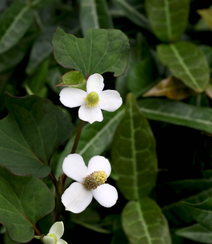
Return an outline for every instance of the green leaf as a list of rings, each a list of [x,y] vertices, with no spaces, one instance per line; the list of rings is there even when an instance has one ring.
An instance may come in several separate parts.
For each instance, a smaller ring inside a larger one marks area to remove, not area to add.
[[[54,199],[52,194],[45,184],[34,176],[17,176],[12,174],[9,170],[4,167],[0,166],[0,183],[1,187],[0,198],[0,221],[7,229],[7,231],[11,239],[18,242],[28,242],[33,238],[34,234],[34,229],[37,221],[52,211],[54,207]]]
[[[2,16],[1,15],[0,24],[1,28],[0,29],[0,54],[4,53],[5,52],[15,45],[23,36],[31,25],[33,18],[33,11],[26,3],[18,1],[15,1],[9,8],[8,7]]]
[[[145,197],[140,199],[139,201],[131,201],[127,203],[123,210],[122,215],[122,222],[123,228],[131,244],[136,244],[140,243],[151,244],[171,244],[171,240],[169,232],[168,224],[160,208],[156,203],[156,202],[149,198]]]
[[[211,244],[212,242],[212,232],[208,230],[208,229],[203,226],[199,224],[195,224],[178,230],[174,233],[177,235],[182,237],[187,238],[196,242],[201,243],[207,243]]]
[[[104,119],[101,123],[98,123],[88,124],[83,127],[79,143],[76,152],[77,153],[81,155],[86,163],[94,156],[97,155],[101,155],[111,144],[114,133],[116,128],[122,117],[124,113],[124,112],[123,108],[121,108],[116,111],[112,113],[110,113],[103,111],[103,115]],[[64,158],[68,156],[71,152],[74,142],[75,137],[72,137],[70,141],[67,144],[61,155],[59,162],[58,167],[62,169],[61,165],[62,165]]]
[[[129,43],[127,38],[125,34],[119,30],[93,29],[89,29],[85,38],[77,38],[73,35],[67,34],[58,26],[53,36],[52,42],[54,55],[57,62],[63,67],[71,69],[75,69],[82,72],[83,76],[86,78],[90,75],[97,73],[101,74],[107,72],[114,72],[114,76],[121,76],[124,72],[127,66],[127,62],[129,47]]]
[[[193,204],[186,202],[181,202],[182,205],[188,213],[189,214],[193,217],[193,219],[203,226],[212,231],[212,220],[211,222],[212,216],[212,197],[209,198],[202,202],[197,204]]]
[[[157,120],[175,124],[189,127],[207,132],[212,133],[212,109],[209,108],[199,107],[176,101],[167,100],[163,99],[143,99],[138,102],[139,107],[141,112],[149,119]]]
[[[66,115],[62,112],[48,100],[35,96],[28,96],[21,98],[16,98],[6,93],[6,101],[9,112],[8,116],[0,122],[0,151],[1,163],[10,169],[13,173],[22,175],[31,174],[42,178],[47,176],[50,172],[50,167],[47,165],[54,152],[65,139],[70,136],[72,127],[70,121]]]
[[[56,87],[61,86],[66,86],[80,89],[85,90],[86,90],[86,81],[84,77],[83,76],[80,71],[70,71],[66,73],[62,76],[62,80],[58,85],[57,83]]]
[[[88,29],[90,28],[94,28],[101,29],[99,28],[111,29],[113,28],[112,19],[109,13],[109,11],[106,0],[81,0],[80,3],[80,18],[83,35],[85,36]]]
[[[162,41],[166,42],[170,42],[177,41],[183,33],[186,27],[188,22],[189,10],[190,3],[189,0],[166,0],[162,1],[154,0],[146,0],[145,3],[146,10],[148,17],[148,19],[155,35]]]
[[[161,189],[161,195],[163,192],[167,192],[167,196],[163,198],[165,198],[166,204],[163,208],[163,212],[171,225],[177,226],[181,227],[181,226],[192,222],[193,220],[191,216],[186,210],[182,207],[181,202],[184,201],[192,203],[198,203],[203,201],[209,197],[212,197],[212,193],[211,182],[210,180],[183,180],[185,181],[173,182],[174,186],[170,188],[163,187],[163,189]],[[158,193],[158,196],[160,196],[160,193]],[[190,186],[190,190],[189,192],[189,188]]]
[[[148,19],[141,13],[135,8],[125,0],[113,0],[114,5],[123,12],[125,16],[131,20],[131,21],[139,26],[149,30],[151,29],[149,25]]]
[[[45,85],[46,81],[47,75],[49,64],[48,60],[47,59],[43,61],[39,67],[39,68],[35,74],[31,77],[29,79],[28,84],[29,82],[29,87],[33,93],[33,94],[43,97],[41,96],[43,89],[46,89],[46,93],[47,93],[47,89]]]
[[[0,55],[0,73],[2,73],[19,64],[26,54],[29,48],[36,37],[38,35],[33,34],[23,39],[16,45],[12,48],[6,52]]]
[[[157,53],[160,60],[163,64],[169,68],[174,76],[181,80],[189,87],[193,89],[198,92],[204,91],[207,86],[209,82],[210,72],[206,57],[203,53],[195,44],[187,42],[177,42],[179,43],[169,45],[161,44],[157,46]]]
[[[125,197],[129,200],[134,200],[139,199],[139,197],[147,196],[151,191],[155,183],[156,178],[157,162],[156,149],[155,140],[148,122],[144,116],[140,113],[135,100],[132,94],[128,94],[127,98],[127,102],[125,114],[118,126],[114,135],[111,154],[112,158],[112,162],[114,169],[118,176],[117,185],[119,189]]]
[[[63,88],[64,87],[57,86],[59,87],[55,87],[58,83],[59,80],[61,80],[62,75],[58,67],[54,67],[54,68],[49,69],[47,75],[47,83],[51,89],[55,92],[59,94],[60,92]]]
[[[37,9],[42,8],[43,8],[51,4],[52,4],[58,0],[44,0],[46,1],[40,0],[32,0],[32,3],[31,4],[33,8],[39,8]]]
[[[146,92],[155,85],[158,81],[156,80],[158,76],[157,68],[155,63],[153,59],[151,58],[146,58],[137,63],[132,66],[129,72],[128,79],[127,77],[128,86],[130,90],[136,98],[137,97]]]
[[[55,27],[49,27],[45,29],[44,29],[42,33],[39,35],[37,39],[34,43],[31,50],[30,54],[29,61],[26,68],[26,73],[29,75],[33,73],[38,67],[52,52],[51,41],[53,33],[54,33]]]

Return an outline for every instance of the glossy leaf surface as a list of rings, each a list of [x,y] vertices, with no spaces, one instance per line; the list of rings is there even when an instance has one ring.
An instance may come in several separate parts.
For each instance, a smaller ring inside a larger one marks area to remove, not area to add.
[[[26,3],[18,1],[15,1],[4,13],[1,17],[0,22],[0,54],[1,54],[5,52],[15,45],[21,38],[25,33],[31,24],[33,19],[33,11]]]
[[[147,19],[145,15],[141,13],[127,1],[123,0],[113,0],[114,5],[122,11],[126,17],[130,19],[133,23],[137,24],[137,25],[149,30],[151,29]]]
[[[43,217],[52,211],[54,207],[54,199],[52,194],[45,184],[34,176],[17,176],[13,174],[7,169],[4,167],[0,166],[0,183],[1,187],[0,196],[0,221],[6,228],[9,235],[12,240],[19,242],[27,242],[31,240],[34,236],[34,230],[36,222]]]
[[[157,164],[157,158],[155,148],[155,140],[148,122],[144,116],[140,113],[135,100],[132,94],[129,94],[127,98],[126,112],[124,116],[118,126],[114,135],[112,146],[112,163],[115,170],[118,176],[117,184],[119,189],[125,197],[129,200],[133,200],[138,199],[142,196],[147,196],[151,191],[155,183]]]
[[[166,0],[162,1],[154,0],[146,0],[145,3],[148,19],[155,35],[162,41],[167,42],[172,42],[178,40],[184,31],[187,25],[189,12],[189,1],[187,0]]]
[[[179,43],[169,45],[161,44],[157,46],[157,53],[160,60],[163,64],[169,68],[174,76],[181,80],[189,87],[198,92],[204,91],[207,86],[209,82],[210,73],[209,66],[207,62],[206,58],[202,51],[194,44],[189,42],[177,42]]]
[[[59,146],[71,133],[72,127],[70,121],[63,112],[62,112],[48,100],[35,96],[28,96],[21,98],[17,98],[7,94],[6,99],[7,106],[10,114],[0,122],[0,147],[1,163],[7,167],[13,172],[20,175],[33,174],[39,177],[46,177],[50,172],[49,166],[47,165],[52,155]]]
[[[109,13],[109,11],[106,0],[81,0],[80,3],[80,17],[82,29],[84,36],[85,36],[88,29],[91,28],[95,28],[99,29],[100,28],[105,29],[103,28],[108,29],[113,28],[112,19]]]
[[[171,240],[169,232],[168,224],[160,208],[156,203],[156,202],[149,198],[145,197],[140,199],[139,201],[131,201],[127,203],[123,210],[122,215],[122,222],[123,228],[130,241],[130,243],[135,244],[141,243],[150,244],[171,244]]]
[[[187,238],[196,242],[201,243],[212,243],[212,232],[203,226],[199,224],[195,224],[178,230],[175,233],[176,235]]]
[[[129,43],[126,35],[119,30],[109,29],[89,29],[86,34],[85,38],[78,38],[73,35],[65,33],[62,29],[58,27],[54,33],[52,42],[54,55],[57,62],[62,66],[69,69],[75,69],[82,72],[82,73],[85,78],[95,73],[101,74],[107,72],[113,72],[115,76],[122,76],[127,66],[128,53],[129,49]]]
[[[138,102],[140,110],[147,118],[155,120],[163,121],[179,125],[185,126],[204,131],[212,133],[212,109],[209,108],[199,107],[176,101],[167,100],[159,99],[144,99]]]

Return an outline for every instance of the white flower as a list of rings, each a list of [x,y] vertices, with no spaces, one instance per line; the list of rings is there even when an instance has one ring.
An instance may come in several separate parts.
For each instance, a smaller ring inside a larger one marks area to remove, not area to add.
[[[55,222],[50,229],[48,234],[42,238],[43,243],[48,244],[68,244],[67,242],[59,238],[63,237],[62,236],[64,232],[64,226],[62,221],[60,222]]]
[[[107,90],[103,91],[104,85],[103,81],[103,77],[99,74],[93,74],[88,78],[86,86],[86,92],[80,89],[76,88],[65,88],[61,90],[60,95],[60,100],[63,105],[71,108],[80,106],[78,113],[80,119],[86,121],[90,123],[97,121],[101,122],[103,119],[102,111],[100,110],[105,110],[110,112],[114,112],[116,110],[120,107],[122,103],[122,99],[117,91],[113,90]]]
[[[71,184],[65,191],[62,196],[62,202],[66,209],[74,213],[79,213],[83,211],[91,202],[93,197],[104,207],[112,207],[116,202],[118,198],[118,194],[116,188],[108,184],[104,184],[111,172],[111,166],[109,162],[105,157],[101,156],[95,156],[91,158],[88,164],[88,167],[86,166],[82,157],[78,154],[70,154],[64,159],[63,166],[63,172],[69,177],[77,181]]]

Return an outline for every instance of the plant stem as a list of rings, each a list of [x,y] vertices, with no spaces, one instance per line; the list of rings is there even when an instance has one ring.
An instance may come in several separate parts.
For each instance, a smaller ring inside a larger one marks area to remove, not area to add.
[[[83,120],[80,119],[79,122],[76,135],[75,139],[71,152],[71,154],[75,153],[78,145],[81,134],[82,129],[83,125]],[[62,189],[64,189],[65,182],[67,177],[64,173],[61,178]]]
[[[36,225],[33,226],[36,233],[40,236],[42,236],[42,234]]]

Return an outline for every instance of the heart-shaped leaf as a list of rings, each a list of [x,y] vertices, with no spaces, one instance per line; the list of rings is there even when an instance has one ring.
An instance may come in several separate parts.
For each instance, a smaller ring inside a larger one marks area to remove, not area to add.
[[[193,89],[198,92],[201,92],[205,90],[209,82],[210,72],[209,66],[206,58],[202,51],[198,48],[195,44],[187,42],[177,42],[179,43],[169,45],[161,44],[157,46],[157,50],[158,56],[162,63],[169,68],[174,76],[181,80],[189,87]]]
[[[34,229],[36,229],[36,222],[43,217],[52,211],[54,207],[54,199],[52,194],[45,184],[40,180],[34,176],[19,176],[12,174],[9,170],[2,166],[0,166],[0,183],[1,187],[0,196],[0,222],[6,227],[8,234],[12,240],[19,242],[28,242],[33,238],[34,234]]]
[[[85,78],[95,73],[101,74],[107,72],[114,72],[114,76],[120,76],[124,73],[127,66],[127,62],[129,49],[129,42],[127,37],[124,33],[119,30],[109,29],[89,29],[85,38],[78,38],[71,34],[66,34],[59,26],[55,32],[53,36],[52,42],[54,55],[57,62],[62,66],[66,68],[74,69],[81,72]]]
[[[157,161],[155,140],[148,122],[144,116],[140,113],[135,100],[132,94],[127,95],[127,101],[126,110],[125,114],[118,126],[114,135],[112,146],[112,161],[114,169],[118,176],[117,184],[119,189],[125,197],[130,200],[135,200],[142,196],[146,196],[150,193],[152,189],[155,184],[156,177]]]
[[[7,167],[13,172],[20,175],[33,174],[39,177],[46,177],[50,172],[50,167],[47,165],[54,152],[65,139],[70,136],[72,128],[69,118],[48,100],[35,96],[28,96],[21,98],[16,98],[6,93],[6,101],[9,112],[8,116],[0,122],[0,153],[1,163]]]

